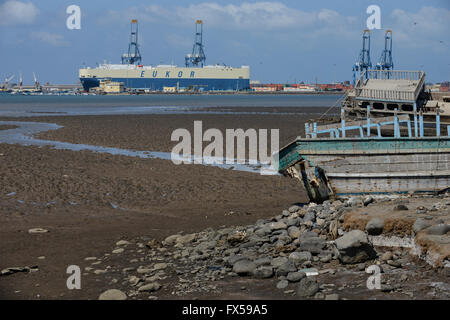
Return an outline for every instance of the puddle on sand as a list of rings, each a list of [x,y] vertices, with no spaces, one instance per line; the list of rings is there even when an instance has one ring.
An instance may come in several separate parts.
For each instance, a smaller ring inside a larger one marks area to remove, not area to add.
[[[189,163],[194,163],[196,157],[182,158],[178,155],[173,155],[168,152],[144,151],[140,151],[82,144],[75,144],[66,142],[38,139],[32,136],[41,132],[59,129],[63,127],[53,123],[30,122],[12,121],[0,121],[0,125],[14,125],[18,128],[4,130],[0,130],[0,143],[17,144],[27,146],[48,146],[58,150],[64,150],[79,151],[86,150],[94,152],[143,158],[153,158],[165,160],[182,160]],[[204,165],[218,167],[225,169],[257,173],[264,173],[264,175],[277,175],[278,173],[266,165],[262,165],[258,163],[252,164],[241,164],[236,161],[233,164],[219,163],[218,158],[205,158],[202,163],[197,163]]]

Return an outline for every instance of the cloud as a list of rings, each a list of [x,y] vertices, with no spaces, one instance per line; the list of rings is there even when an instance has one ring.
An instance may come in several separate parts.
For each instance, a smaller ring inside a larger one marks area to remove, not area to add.
[[[60,47],[68,46],[69,42],[65,41],[63,36],[61,35],[51,33],[42,31],[37,31],[39,32],[31,32],[30,36],[32,37],[30,38],[36,39],[42,42],[49,44],[53,46]]]
[[[0,25],[9,25],[28,24],[32,24],[35,20],[36,17],[39,13],[39,11],[32,2],[27,2],[27,3],[14,0],[10,0],[5,2],[4,4],[0,5]]]
[[[229,30],[238,30],[254,32],[279,31],[288,31],[293,30],[307,36],[309,30],[315,34],[344,32],[344,35],[352,32],[357,18],[344,16],[335,11],[327,9],[312,12],[308,12],[289,7],[282,2],[244,2],[238,5],[230,4],[223,5],[213,2],[206,2],[184,6],[164,7],[156,5],[137,7],[132,7],[120,12],[111,10],[104,16],[99,19],[99,23],[111,23],[124,22],[134,18],[146,22],[163,23],[176,26],[192,26],[195,20],[202,19],[208,27]]]
[[[449,48],[450,39],[448,31],[450,30],[450,10],[443,8],[423,7],[416,12],[409,12],[399,9],[395,9],[390,16],[390,23],[389,27],[393,29],[393,38],[404,46],[414,48],[427,47],[431,50],[441,51]]]

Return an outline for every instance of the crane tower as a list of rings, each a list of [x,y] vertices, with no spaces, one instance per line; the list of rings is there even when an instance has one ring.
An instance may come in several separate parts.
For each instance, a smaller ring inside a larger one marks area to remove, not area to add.
[[[206,60],[206,58],[202,41],[203,35],[203,21],[201,20],[197,20],[196,23],[196,29],[195,40],[193,48],[192,53],[186,55],[185,60],[186,67],[193,66],[199,66],[199,64],[202,68]]]
[[[128,53],[122,55],[122,64],[140,64],[142,59],[139,49],[138,44],[138,20],[134,18],[131,22],[131,33],[129,46],[128,51]]]
[[[392,32],[391,30],[387,30],[385,34],[385,47],[381,55],[380,60],[375,67],[379,70],[392,70],[394,66],[392,56]]]
[[[353,67],[353,85],[357,84],[356,83],[356,78],[358,73],[360,76],[363,72],[371,68],[372,66],[371,60],[370,57],[370,30],[367,29],[363,31],[363,45],[359,55],[359,59],[358,60]]]

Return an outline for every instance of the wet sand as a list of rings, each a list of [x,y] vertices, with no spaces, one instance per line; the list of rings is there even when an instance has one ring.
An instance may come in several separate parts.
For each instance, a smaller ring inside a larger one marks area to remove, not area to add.
[[[196,232],[206,228],[227,225],[241,225],[276,215],[292,204],[308,200],[299,182],[279,176],[262,176],[258,174],[197,165],[185,165],[177,166],[166,160],[148,159],[94,153],[87,151],[77,152],[44,148],[0,144],[0,222],[2,229],[0,236],[1,269],[16,266],[39,266],[39,272],[26,274],[20,273],[0,278],[0,299],[52,299],[59,298],[82,299],[96,299],[101,292],[109,288],[110,284],[93,281],[84,281],[82,290],[67,290],[66,285],[66,269],[70,264],[82,265],[85,257],[100,255],[118,240],[143,236],[160,240],[169,235],[179,232]],[[301,114],[293,116],[279,115],[219,115],[215,114],[189,115],[101,116],[48,117],[13,119],[19,121],[36,121],[56,123],[65,128],[39,134],[39,138],[69,142],[141,150],[170,151],[175,143],[170,141],[171,132],[177,128],[193,129],[193,120],[202,120],[205,128],[244,128],[280,128],[280,145],[302,133],[305,121],[311,118]],[[282,293],[274,293],[271,284],[259,284],[260,295],[267,298],[282,298]],[[50,231],[42,234],[29,234],[27,230],[38,227]]]

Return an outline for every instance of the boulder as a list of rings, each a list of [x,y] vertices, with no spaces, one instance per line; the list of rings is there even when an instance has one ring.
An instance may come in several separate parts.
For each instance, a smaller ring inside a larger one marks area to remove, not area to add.
[[[413,225],[413,230],[416,234],[425,229],[429,227],[430,227],[431,224],[426,221],[426,220],[422,218],[417,218]]]
[[[427,233],[431,235],[444,235],[450,231],[450,224],[438,224],[431,227],[427,230]]]
[[[245,259],[244,260],[240,260],[236,262],[233,266],[233,272],[239,275],[240,276],[244,276],[251,275],[257,267],[256,264],[249,260]]]
[[[119,290],[115,289],[111,289],[104,292],[99,296],[99,300],[125,300],[127,299],[127,295],[123,292]]]
[[[342,263],[347,264],[354,264],[364,262],[371,259],[375,258],[377,254],[376,253],[372,245],[369,241],[367,235],[363,231],[359,230],[354,230],[345,234],[341,237],[335,241],[336,246],[339,252],[339,259]]]
[[[314,296],[319,290],[319,286],[317,282],[317,281],[312,278],[303,278],[299,283],[297,289],[297,294],[299,298],[306,298]]]
[[[367,224],[365,228],[369,235],[379,235],[382,233],[384,226],[384,221],[380,218],[372,218]]]

